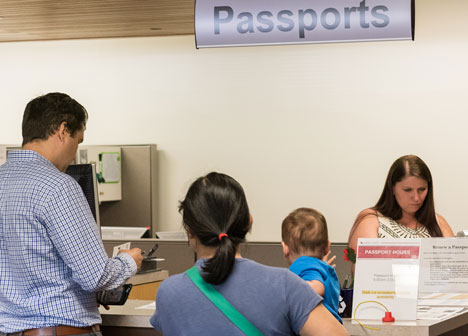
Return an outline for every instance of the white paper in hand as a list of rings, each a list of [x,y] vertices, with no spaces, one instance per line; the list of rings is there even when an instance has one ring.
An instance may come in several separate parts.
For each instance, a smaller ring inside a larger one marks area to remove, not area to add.
[[[130,249],[131,243],[132,242],[128,242],[120,245],[114,246],[113,250],[113,254],[112,257],[116,257],[120,250],[125,249]]]

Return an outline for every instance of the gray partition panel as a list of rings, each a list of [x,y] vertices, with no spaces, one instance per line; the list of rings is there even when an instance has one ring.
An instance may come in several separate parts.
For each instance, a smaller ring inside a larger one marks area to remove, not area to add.
[[[289,266],[286,261],[283,254],[281,244],[279,243],[247,242],[241,246],[240,251],[241,255],[246,258],[254,260],[262,264],[271,266],[280,267],[287,267]]]
[[[100,205],[101,226],[147,227],[151,227],[151,237],[157,229],[157,215],[156,211],[157,197],[157,152],[156,145],[121,145],[122,155],[122,201],[102,202]]]
[[[241,254],[245,257],[266,265],[278,267],[287,267],[289,266],[283,255],[281,243],[274,242],[272,243],[252,242],[248,242],[241,247]],[[342,284],[347,274],[350,273],[352,266],[350,262],[344,260],[344,250],[348,244],[345,243],[331,243],[331,254],[336,256],[335,265],[336,263],[336,270],[340,284]]]
[[[161,241],[153,239],[141,239],[137,240],[131,240],[131,246],[132,248],[136,247],[141,249],[147,253],[151,250],[155,243],[158,243],[158,248],[153,255],[154,256],[165,259],[165,261],[158,262],[158,268],[168,270],[170,275],[181,273],[193,266],[195,258],[193,251],[189,246],[187,242],[179,241]],[[104,242],[104,246],[108,255],[112,255],[113,247],[127,242],[129,241],[107,240]]]
[[[170,275],[181,273],[192,267],[195,260],[195,255],[187,242],[175,241],[163,241],[152,239],[141,239],[132,241],[132,247],[137,247],[147,252],[151,249],[157,241],[159,247],[153,255],[166,260],[158,263],[158,267],[169,271]],[[277,242],[247,242],[241,246],[241,253],[243,257],[251,259],[266,265],[278,267],[289,267],[283,255],[281,243]],[[332,243],[331,250],[333,255],[336,255],[336,271],[341,285],[346,275],[351,271],[351,266],[350,262],[345,261],[343,257],[347,244],[343,243]],[[114,246],[125,243],[126,241],[116,241],[105,241],[104,244],[107,254],[111,256]]]

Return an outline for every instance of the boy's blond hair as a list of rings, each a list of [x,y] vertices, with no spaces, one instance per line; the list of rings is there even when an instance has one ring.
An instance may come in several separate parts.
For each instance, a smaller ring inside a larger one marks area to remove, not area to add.
[[[288,247],[291,252],[299,256],[303,255],[314,256],[320,258],[322,258],[328,249],[328,243],[329,245],[327,225],[325,217],[317,210],[309,208],[298,208],[289,214],[282,222],[282,240]]]

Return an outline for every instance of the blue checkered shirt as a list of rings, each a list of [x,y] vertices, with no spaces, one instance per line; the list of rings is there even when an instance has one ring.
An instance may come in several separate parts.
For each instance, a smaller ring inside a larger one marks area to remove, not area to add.
[[[62,325],[82,327],[102,323],[94,292],[117,287],[136,272],[136,264],[130,255],[123,253],[114,258],[108,258],[99,235],[97,227],[82,190],[73,178],[57,170],[51,162],[34,151],[18,150],[9,153],[7,162],[0,167],[0,331],[6,333],[47,326]]]

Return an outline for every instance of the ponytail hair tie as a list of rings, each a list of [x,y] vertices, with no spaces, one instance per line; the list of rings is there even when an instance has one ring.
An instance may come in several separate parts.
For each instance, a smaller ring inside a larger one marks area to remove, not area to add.
[[[219,241],[222,241],[220,240],[224,237],[230,237],[225,233],[220,233],[218,236]]]

